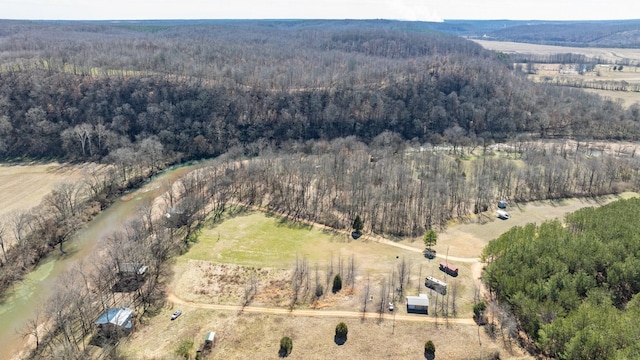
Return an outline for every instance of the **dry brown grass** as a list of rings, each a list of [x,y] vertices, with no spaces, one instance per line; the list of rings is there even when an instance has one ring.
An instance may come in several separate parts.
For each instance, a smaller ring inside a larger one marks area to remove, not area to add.
[[[631,92],[611,91],[607,90],[587,89],[583,89],[584,91],[597,94],[604,98],[610,99],[613,101],[620,101],[625,108],[628,108],[632,105],[636,103],[640,103],[640,93],[635,92]]]
[[[502,340],[494,341],[475,326],[446,325],[442,320],[439,324],[407,322],[371,319],[364,320],[356,319],[296,317],[284,315],[243,314],[213,311],[214,310],[184,308],[185,314],[173,323],[166,315],[153,318],[147,326],[133,336],[124,347],[123,355],[137,359],[172,359],[171,355],[181,340],[192,338],[197,346],[201,345],[207,331],[216,331],[216,342],[209,359],[277,359],[280,338],[287,335],[293,339],[293,351],[289,359],[424,359],[423,350],[425,341],[430,340],[434,341],[438,358],[447,359],[474,359],[499,351],[502,359],[523,356],[517,349],[512,354],[501,348]],[[343,346],[336,345],[333,338],[335,327],[340,321],[346,322],[349,330],[348,339]]]
[[[518,53],[540,55],[561,54],[566,53],[581,54],[590,57],[597,57],[614,62],[627,59],[636,61],[640,61],[640,49],[606,48],[567,47],[546,45],[510,42],[505,42],[481,40],[473,40],[489,50],[499,51],[507,53]]]
[[[78,181],[82,179],[83,170],[91,165],[83,165],[73,166],[52,163],[48,164],[18,165],[0,165],[0,216],[4,216],[12,211],[19,209],[29,209],[39,204],[42,200],[57,184],[68,181]]]

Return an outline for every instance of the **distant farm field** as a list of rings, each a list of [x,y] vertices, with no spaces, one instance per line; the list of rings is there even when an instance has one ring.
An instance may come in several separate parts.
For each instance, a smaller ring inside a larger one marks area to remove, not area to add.
[[[472,40],[487,49],[507,53],[522,53],[540,55],[561,54],[566,53],[581,54],[589,57],[600,58],[614,62],[627,59],[631,60],[640,61],[640,49],[606,48],[567,47],[524,43],[491,41],[485,40]]]
[[[636,103],[640,103],[640,92],[632,90],[637,89],[640,83],[640,66],[624,65],[621,70],[610,64],[604,64],[596,65],[594,69],[580,75],[576,68],[581,64],[530,64],[535,73],[528,76],[532,81],[553,83],[568,86],[577,86],[588,92],[595,93],[603,97],[622,102],[623,106],[628,107]],[[592,58],[598,58],[614,64],[622,62],[640,63],[640,49],[596,48],[567,47],[521,43],[480,40],[473,40],[489,50],[502,52],[508,54],[527,54],[539,56],[570,53],[583,55]],[[600,89],[588,84],[590,81],[595,84],[599,82],[608,83]],[[625,84],[629,91],[614,89],[621,87],[616,84]],[[520,64],[521,68],[526,70],[527,64]]]
[[[584,89],[584,91],[597,94],[604,98],[608,98],[614,101],[621,101],[623,106],[627,108],[632,105],[636,103],[640,103],[640,93],[634,92],[625,92],[604,90],[592,89]]]

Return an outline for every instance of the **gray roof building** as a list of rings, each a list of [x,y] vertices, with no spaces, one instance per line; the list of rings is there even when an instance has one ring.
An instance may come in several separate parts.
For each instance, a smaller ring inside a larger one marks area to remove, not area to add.
[[[132,309],[124,307],[119,308],[112,308],[108,309],[96,320],[95,324],[100,326],[104,325],[109,326],[109,325],[126,329],[130,329],[132,327],[132,323],[131,318],[133,313]]]
[[[406,296],[407,302],[407,313],[417,313],[428,314],[429,300],[427,294],[419,294],[419,296]]]

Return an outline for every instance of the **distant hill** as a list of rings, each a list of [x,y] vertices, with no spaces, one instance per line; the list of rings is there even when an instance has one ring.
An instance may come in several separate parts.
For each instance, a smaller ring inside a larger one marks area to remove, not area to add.
[[[482,38],[488,40],[521,42],[550,45],[582,47],[603,47],[640,48],[640,19],[633,20],[581,21],[521,21],[499,20],[448,20],[442,23],[428,23],[432,29],[469,38]]]

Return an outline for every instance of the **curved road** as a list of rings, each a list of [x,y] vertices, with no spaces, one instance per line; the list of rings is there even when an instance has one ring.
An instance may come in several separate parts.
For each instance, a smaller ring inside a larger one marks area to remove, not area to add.
[[[387,245],[392,246],[406,250],[423,253],[423,250],[407,245],[402,244],[394,242],[384,238],[376,236],[373,236],[377,242]],[[436,257],[449,260],[468,263],[475,263],[480,262],[480,258],[467,258],[451,256],[451,255],[448,256],[440,254],[436,254]]]
[[[167,300],[178,305],[185,305],[196,308],[209,309],[216,310],[279,315],[287,315],[307,317],[325,317],[348,318],[363,318],[362,312],[329,310],[295,309],[291,310],[282,308],[273,308],[250,306],[243,307],[239,305],[228,305],[190,302],[179,298],[173,293],[167,294]],[[433,323],[438,320],[443,323],[447,322],[449,323],[465,325],[477,325],[473,319],[461,318],[436,318],[428,316],[418,315],[398,315],[386,313],[381,318],[392,320],[403,321],[428,322]],[[380,315],[376,312],[366,312],[365,318],[379,319]]]

